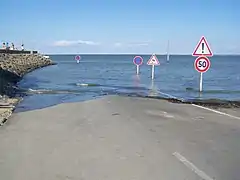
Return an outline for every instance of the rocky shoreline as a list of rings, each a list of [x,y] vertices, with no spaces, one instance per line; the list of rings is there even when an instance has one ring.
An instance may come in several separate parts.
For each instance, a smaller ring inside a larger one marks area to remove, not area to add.
[[[26,74],[36,69],[55,64],[51,59],[46,58],[43,56],[39,54],[6,54],[2,53],[4,54],[0,54],[0,126],[9,118],[16,105],[21,99],[21,97],[16,97],[16,91],[15,84]]]

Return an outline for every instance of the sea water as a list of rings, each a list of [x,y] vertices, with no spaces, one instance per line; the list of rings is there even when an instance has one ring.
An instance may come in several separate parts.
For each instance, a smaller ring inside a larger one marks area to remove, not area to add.
[[[135,55],[81,55],[81,59],[79,63],[76,62],[75,55],[50,55],[50,58],[58,65],[50,66],[36,70],[26,75],[18,84],[19,89],[26,95],[16,110],[21,111],[41,108],[65,102],[83,101],[108,95],[146,96],[167,98],[172,97],[185,100],[201,99],[204,100],[212,99],[227,100],[240,100],[240,56],[228,55],[223,56],[217,55],[210,58],[211,66],[209,70],[203,74],[203,92],[199,94],[199,79],[200,75],[194,68],[194,64],[195,58],[189,55],[171,55],[168,63],[167,57],[162,55],[157,55],[160,62],[160,66],[155,66],[155,79],[151,80],[151,67],[146,64],[151,55],[142,55],[144,61],[140,68],[140,74],[136,76],[136,67],[133,63],[133,59]]]

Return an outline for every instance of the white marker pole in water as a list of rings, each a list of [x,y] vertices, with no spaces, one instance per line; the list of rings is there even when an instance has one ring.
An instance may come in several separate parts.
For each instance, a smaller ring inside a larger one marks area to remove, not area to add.
[[[139,74],[139,65],[135,66],[137,67],[137,72],[136,72],[138,76]]]
[[[81,58],[82,57],[78,55],[76,56],[75,57],[76,62],[77,60],[77,63],[80,63]]]
[[[154,79],[154,72],[155,74],[154,69],[154,65],[152,65],[152,79]]]
[[[143,62],[143,58],[140,56],[136,56],[133,58],[133,62],[136,66],[136,72],[138,76],[139,74],[140,64],[141,66]]]
[[[201,71],[200,76],[200,78],[199,91],[202,92],[203,80],[203,73]]]
[[[195,69],[200,73],[199,89],[200,92],[202,92],[203,80],[203,73],[207,72],[210,67],[210,61],[207,57],[203,56],[198,57],[195,61],[194,64]]]
[[[155,71],[154,73],[155,68],[154,70],[155,66],[156,65],[160,65],[160,63],[157,58],[155,54],[153,54],[150,58],[147,63],[147,65],[151,65],[152,67],[152,80],[154,79],[154,75]]]

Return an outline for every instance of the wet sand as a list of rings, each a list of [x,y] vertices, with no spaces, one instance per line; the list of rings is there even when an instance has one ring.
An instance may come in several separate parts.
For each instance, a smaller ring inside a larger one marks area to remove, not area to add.
[[[96,180],[102,179],[111,180],[129,179],[144,180],[148,179],[155,180],[163,179],[172,180],[198,179],[239,180],[240,146],[239,140],[240,134],[240,112],[225,108],[225,113],[233,113],[233,117],[189,104],[172,103],[165,100],[160,100],[144,98],[111,96],[107,96],[99,99],[76,103],[62,104],[48,108],[14,114],[0,129],[0,173],[1,179],[15,180],[24,179],[47,180],[51,179]]]

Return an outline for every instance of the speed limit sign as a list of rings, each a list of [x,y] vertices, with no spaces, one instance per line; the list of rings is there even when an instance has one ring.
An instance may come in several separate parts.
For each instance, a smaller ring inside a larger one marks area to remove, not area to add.
[[[198,57],[195,61],[194,66],[197,71],[201,73],[207,72],[210,67],[210,61],[207,57],[203,56]]]

